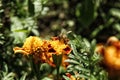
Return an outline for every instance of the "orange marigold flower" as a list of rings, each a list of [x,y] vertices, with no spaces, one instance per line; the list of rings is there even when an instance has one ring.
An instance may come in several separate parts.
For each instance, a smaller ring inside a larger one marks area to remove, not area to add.
[[[25,55],[29,55],[29,54],[33,55],[33,57],[35,61],[36,62],[40,61],[41,62],[46,62],[50,64],[51,66],[55,66],[55,64],[53,62],[52,56],[53,54],[60,55],[58,54],[63,54],[62,63],[63,66],[66,66],[65,62],[63,61],[68,58],[67,55],[68,54],[71,52],[71,49],[68,44],[66,44],[62,41],[56,38],[57,39],[47,40],[41,40],[39,37],[31,36],[27,38],[23,46],[21,47],[23,48],[17,47],[13,48],[14,52],[17,53],[21,53]],[[67,64],[68,66],[68,63]]]
[[[27,38],[23,46],[22,47],[22,48],[17,47],[13,48],[14,52],[17,53],[19,52],[25,54],[26,55],[31,54],[35,54],[33,53],[39,52],[39,50],[43,43],[41,39],[39,37],[31,36]]]
[[[68,55],[71,51],[71,48],[66,44],[62,42],[59,40],[55,40],[50,42],[51,48],[49,49],[49,53],[51,56],[52,58],[52,54],[54,54],[58,55],[63,54],[62,61],[61,65],[62,64],[65,68],[68,64],[67,62],[63,62],[67,59],[68,59],[67,53]],[[49,62],[53,63],[53,59]]]
[[[64,67],[68,65],[68,63],[67,62],[63,62],[68,58],[67,55],[68,54],[71,52],[71,48],[66,44],[63,43],[58,40],[49,40],[47,41],[43,41],[43,46],[42,47],[44,51],[43,54],[44,56],[41,57],[42,61],[45,62],[49,63],[50,65],[55,67],[55,65],[53,61],[52,56],[54,54],[58,55],[63,54],[62,60],[62,64]]]
[[[13,48],[14,52],[17,53],[21,53],[25,55],[31,55],[29,54],[33,55],[34,60],[35,58],[35,62],[36,62],[40,60],[40,53],[42,52],[41,47],[43,43],[43,42],[39,37],[33,36],[29,36],[31,37],[26,38],[24,45],[23,44],[22,48],[18,47]]]

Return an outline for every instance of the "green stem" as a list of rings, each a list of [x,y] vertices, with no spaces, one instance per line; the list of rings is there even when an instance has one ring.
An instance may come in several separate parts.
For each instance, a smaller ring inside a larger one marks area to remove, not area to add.
[[[55,55],[52,55],[53,60],[56,66],[57,72],[55,79],[56,80],[60,80],[60,76],[59,71],[62,60],[62,54],[58,55],[54,54]]]
[[[57,74],[55,78],[55,80],[60,80],[59,69],[60,67],[55,68],[57,69]]]
[[[37,79],[38,80],[42,79],[41,78],[39,70],[39,66],[40,68],[41,64],[35,64],[32,57],[31,59],[30,57],[30,62],[32,70],[32,71],[36,77]]]
[[[38,80],[42,79],[41,78],[39,69],[40,65],[41,64],[35,64],[37,65],[33,65],[35,66],[35,70],[33,71],[35,71],[35,75],[37,79]]]
[[[57,80],[59,80],[59,67],[57,67]]]

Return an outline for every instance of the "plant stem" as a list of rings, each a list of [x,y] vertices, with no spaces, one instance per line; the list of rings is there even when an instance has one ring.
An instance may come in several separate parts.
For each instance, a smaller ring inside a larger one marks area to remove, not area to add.
[[[59,67],[60,69],[59,65],[56,69],[57,69],[57,73],[56,78],[55,80],[60,80],[59,71]]]
[[[59,66],[57,69],[57,79],[59,80]]]
[[[41,78],[41,76],[39,70],[39,69],[41,65],[41,63],[37,64],[35,64],[32,57],[30,58],[30,62],[32,70],[32,71],[37,79],[38,80],[42,79]]]

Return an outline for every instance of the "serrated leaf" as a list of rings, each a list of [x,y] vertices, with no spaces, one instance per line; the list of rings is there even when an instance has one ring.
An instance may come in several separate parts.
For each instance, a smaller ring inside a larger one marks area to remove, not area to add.
[[[70,64],[70,65],[67,66],[67,68],[69,68],[74,67],[74,66]]]
[[[90,72],[90,70],[88,70],[80,66],[75,66],[73,67],[79,71],[88,72]]]
[[[75,57],[79,56],[76,54],[79,54],[76,49],[76,45],[75,47],[74,43],[70,42],[71,46],[72,50],[73,48],[73,53],[75,56]]]
[[[75,56],[73,54],[69,54],[69,58],[74,59],[75,59]]]
[[[75,60],[69,59],[64,61],[67,62],[74,64],[81,64]]]

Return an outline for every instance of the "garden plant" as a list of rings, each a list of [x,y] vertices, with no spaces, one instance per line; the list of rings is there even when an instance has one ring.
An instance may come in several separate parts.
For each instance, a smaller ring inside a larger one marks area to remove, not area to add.
[[[120,22],[120,0],[0,0],[0,80],[120,80]]]

